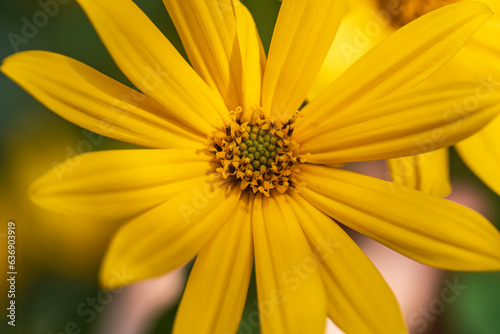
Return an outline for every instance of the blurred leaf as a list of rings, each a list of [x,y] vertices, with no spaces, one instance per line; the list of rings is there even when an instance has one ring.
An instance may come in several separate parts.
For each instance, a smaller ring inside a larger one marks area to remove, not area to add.
[[[445,314],[446,323],[449,328],[449,333],[460,334],[500,334],[500,273],[465,273],[459,275],[459,281],[467,286],[466,290],[457,298],[456,302],[450,305],[450,311]]]

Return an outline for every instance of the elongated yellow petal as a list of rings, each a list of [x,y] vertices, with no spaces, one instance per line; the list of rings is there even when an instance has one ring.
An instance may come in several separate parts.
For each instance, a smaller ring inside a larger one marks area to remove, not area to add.
[[[444,269],[462,271],[500,271],[500,234],[493,225],[478,213],[461,205],[402,186],[348,171],[312,165],[303,165],[300,172],[308,186],[302,190],[301,195],[316,207],[335,219],[361,233],[419,262]]]
[[[38,204],[46,208],[74,215],[100,219],[112,219],[128,217],[142,212],[160,204],[173,197],[183,190],[191,188],[200,183],[200,179],[217,168],[217,163],[213,161],[213,155],[198,153],[193,150],[173,150],[138,150],[104,151],[96,152],[75,156],[60,164],[55,166],[40,178],[31,186],[30,193],[33,200]]]
[[[186,333],[210,334],[215,333],[236,333],[239,325],[245,302],[253,264],[253,247],[251,217],[251,203],[248,194],[243,195],[237,209],[213,239],[200,251],[189,277],[177,314],[173,332],[181,334]]]
[[[114,60],[131,82],[147,95],[152,97],[163,105],[172,116],[199,131],[206,134],[212,131],[214,126],[222,126],[222,121],[227,115],[227,110],[220,96],[210,89],[170,43],[139,8],[130,0],[109,0],[105,1],[91,0],[77,0],[85,11]]]
[[[256,278],[259,304],[261,329],[263,334],[298,333],[323,334],[326,322],[326,310],[324,290],[320,275],[318,261],[310,248],[290,205],[285,201],[283,196],[264,198],[260,194],[255,197],[252,217],[254,237]]]
[[[308,162],[330,165],[349,162],[387,159],[424,153],[452,145],[482,128],[497,115],[500,98],[500,91],[486,96],[478,94],[479,83],[463,82],[440,86],[422,87],[394,94],[370,104],[355,108],[316,127],[314,135],[302,135],[297,131],[296,140],[301,143],[301,151],[311,153]]]
[[[215,1],[211,0],[163,0],[165,5],[176,27],[192,65],[207,83],[216,91],[220,92],[225,101],[228,108],[233,109],[241,104],[241,89],[242,76],[240,52],[237,41],[236,22],[232,0]]]
[[[442,149],[430,152],[413,156],[391,159],[387,161],[390,174],[391,181],[423,192],[432,195],[439,197],[446,197],[451,192],[451,185],[449,175],[449,164],[448,149]]]
[[[266,62],[266,56],[255,24],[252,15],[248,10],[239,0],[235,0],[234,3],[237,27],[238,40],[242,59],[242,87],[243,93],[244,121],[251,121],[251,113],[255,110],[260,109],[261,99],[261,95],[262,79]]]
[[[405,325],[396,298],[379,272],[369,259],[339,225],[304,199],[299,195],[293,193],[288,199],[295,214],[309,243],[313,249],[321,264],[321,271],[327,297],[327,313],[337,326],[347,333],[372,334],[376,333],[385,334],[399,334],[406,333]]]
[[[363,56],[347,70],[319,96],[303,108],[303,114],[307,116],[307,121],[298,124],[297,131],[301,131],[306,128],[318,124],[326,119],[342,113],[349,106],[358,105],[375,100],[395,91],[401,91],[416,86],[437,70],[451,58],[468,40],[474,33],[492,14],[488,7],[483,4],[474,2],[460,2],[431,12],[411,22],[394,33]]]
[[[273,34],[264,76],[262,96],[262,105],[267,115],[271,114],[275,116],[293,114],[300,107],[313,83],[332,43],[346,9],[347,0],[285,0],[282,4]]]
[[[228,196],[213,179],[213,175],[209,175],[195,186],[183,191],[167,202],[135,218],[120,229],[115,235],[108,250],[100,271],[101,286],[111,289],[126,285],[141,280],[161,275],[186,263],[194,257],[220,229],[234,211],[240,198],[241,192],[237,186]],[[127,280],[123,281],[116,280],[116,273],[126,272]]]
[[[472,171],[486,184],[494,191],[500,195],[500,154],[498,147],[500,140],[500,117],[497,117],[482,130],[476,134],[460,142],[456,146],[457,150],[463,160]]]
[[[195,132],[187,126],[170,117],[164,108],[154,100],[128,87],[75,60],[55,53],[40,51],[28,51],[13,55],[5,59],[0,70],[25,89],[48,108],[67,120],[96,133],[116,139],[143,146],[157,148],[187,147],[201,148],[205,140],[204,136]]]

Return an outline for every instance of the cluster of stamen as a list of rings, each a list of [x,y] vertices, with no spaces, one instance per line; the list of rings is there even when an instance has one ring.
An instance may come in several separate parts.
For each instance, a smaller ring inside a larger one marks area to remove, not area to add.
[[[224,130],[209,136],[213,146],[215,154],[221,165],[217,170],[224,179],[232,177],[240,181],[241,189],[249,188],[255,193],[260,192],[269,197],[271,189],[275,189],[281,193],[285,193],[290,187],[296,188],[298,184],[294,176],[299,171],[298,164],[305,161],[305,156],[299,156],[298,144],[290,139],[294,129],[294,117],[282,124],[272,120],[268,120],[262,115],[257,115],[252,122],[242,123],[237,117],[233,116],[231,122],[226,124]]]

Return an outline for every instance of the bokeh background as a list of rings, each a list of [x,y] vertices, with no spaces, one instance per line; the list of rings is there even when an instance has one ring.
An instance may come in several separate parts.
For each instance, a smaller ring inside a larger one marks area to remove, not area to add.
[[[34,180],[57,163],[83,152],[127,148],[131,145],[93,135],[53,114],[6,77],[0,73],[0,278],[0,333],[82,334],[87,333],[117,334],[170,333],[176,309],[190,265],[169,275],[113,292],[99,289],[97,282],[98,268],[110,237],[124,221],[91,221],[42,210],[28,200],[27,189]],[[370,241],[353,234],[379,267],[398,295],[413,333],[500,334],[500,273],[458,273],[435,270],[405,259]],[[87,18],[74,0],[0,0],[0,60],[20,50],[48,50],[73,57],[130,86],[129,82],[112,61]],[[454,190],[450,198],[475,208],[500,227],[500,199],[469,171],[452,150],[451,157],[451,172]],[[7,255],[6,234],[8,221],[16,222],[17,275],[16,290],[16,327],[7,325]],[[254,16],[267,52],[280,4],[277,0],[243,0]],[[185,56],[178,36],[160,0],[134,0],[180,51]],[[240,333],[258,333],[255,282],[252,278]],[[45,23],[30,30],[25,26],[44,8],[43,3],[57,3]],[[351,167],[367,174],[385,177],[384,166],[380,162],[356,165]],[[452,303],[443,301],[442,291],[455,282],[460,286]]]

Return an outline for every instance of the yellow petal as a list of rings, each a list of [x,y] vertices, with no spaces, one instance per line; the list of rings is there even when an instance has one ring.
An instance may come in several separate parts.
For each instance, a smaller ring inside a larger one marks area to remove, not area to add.
[[[218,1],[208,0],[163,0],[180,36],[191,63],[200,76],[216,91],[220,92],[225,101],[228,108],[233,109],[241,104],[240,88],[242,80],[241,62],[237,40],[236,23],[232,0],[222,0]]]
[[[251,216],[251,207],[248,193],[243,195],[237,209],[212,240],[200,251],[189,277],[176,317],[173,333],[195,333],[199,334],[226,333],[236,333],[239,325],[244,306],[253,265],[253,246]]]
[[[102,135],[134,144],[154,148],[187,147],[199,148],[205,141],[204,135],[195,132],[185,125],[170,117],[164,108],[154,100],[128,87],[75,60],[55,53],[40,51],[29,51],[16,54],[5,59],[1,67],[1,71],[25,89],[47,107],[65,119],[89,130]]]
[[[497,146],[500,142],[500,117],[497,117],[482,130],[476,134],[458,143],[456,147],[462,159],[473,172],[486,184],[494,191],[500,195],[500,178],[499,174],[500,168],[500,153]]]
[[[217,168],[217,163],[213,163],[213,155],[197,153],[193,150],[170,149],[172,150],[136,150],[104,151],[96,152],[75,156],[54,167],[35,182],[30,189],[30,194],[34,202],[46,208],[69,214],[99,219],[113,219],[129,217],[161,204],[179,193],[200,183],[200,179]]]
[[[221,97],[210,89],[148,18],[131,0],[109,0],[105,1],[89,0],[78,0],[116,63],[133,84],[146,94],[161,103],[173,117],[201,132],[206,134],[212,131],[214,126],[221,127],[223,118],[227,118],[227,110]]]
[[[498,52],[500,48],[495,37],[500,33],[500,3],[497,1],[493,1],[497,4],[492,6],[491,1],[486,1],[482,0],[481,2],[485,3],[496,14],[474,35],[469,44],[468,42],[466,48],[480,48],[489,49],[490,52]],[[491,64],[494,66],[498,64]]]
[[[320,275],[318,261],[311,250],[296,218],[290,206],[285,200],[283,196],[264,198],[260,194],[255,197],[252,217],[254,237],[255,257],[255,268],[260,316],[260,323],[263,334],[295,333],[323,334],[326,322],[326,304],[323,285]]]
[[[442,86],[427,86],[396,93],[372,103],[353,108],[339,116],[331,119],[314,128],[314,133],[310,132],[304,135],[297,131],[296,140],[301,143],[301,151],[311,153],[308,162],[330,165],[349,162],[387,159],[424,153],[452,145],[479,130],[495,117],[498,111],[497,105],[500,100],[500,91],[487,95],[478,94],[480,83],[468,82],[446,84]]]
[[[179,193],[178,195],[167,202],[150,210],[134,219],[122,227],[115,235],[110,245],[101,268],[100,275],[101,286],[111,289],[130,284],[137,281],[161,275],[186,263],[194,257],[220,229],[234,211],[240,198],[241,192],[237,186],[228,196],[213,179],[213,174],[206,177],[195,186]],[[127,279],[121,281],[116,279],[116,273],[126,272]]]
[[[263,81],[262,100],[262,105],[266,114],[276,116],[292,114],[300,107],[313,83],[332,43],[346,9],[347,0],[289,0],[283,1],[273,34]]]
[[[441,69],[430,78],[433,82],[444,82],[452,80],[479,80],[487,84],[499,84],[495,82],[500,76],[500,62],[497,60],[500,53],[500,45],[495,37],[500,35],[500,17],[497,10],[495,15],[483,25],[464,47]]]
[[[397,184],[403,185],[423,192],[432,195],[439,197],[446,197],[451,192],[451,185],[449,175],[449,164],[448,149],[442,149],[430,152],[413,156],[391,159],[387,161],[390,174],[391,181]]]
[[[318,124],[328,118],[341,113],[349,106],[358,105],[375,100],[395,91],[401,91],[416,86],[445,64],[468,40],[474,33],[493,13],[484,4],[466,1],[458,3],[435,10],[411,22],[397,31],[365,54],[348,69],[319,96],[303,108],[303,114],[307,116],[307,121],[297,125],[297,131],[301,131],[311,125]]]
[[[458,271],[500,271],[500,234],[493,225],[478,213],[464,206],[402,186],[348,171],[312,165],[303,165],[300,172],[308,186],[300,192],[303,197],[316,207],[330,216],[353,229],[419,262],[440,268]]]
[[[500,3],[496,0],[481,0],[479,1],[485,4],[491,8],[493,12],[497,14],[500,13]]]
[[[266,62],[266,57],[257,28],[254,22],[251,14],[245,6],[239,1],[234,1],[238,39],[242,60],[242,76],[243,104],[245,115],[244,121],[251,121],[251,112],[260,109],[261,99],[261,95],[262,79]]]
[[[385,334],[397,334],[406,333],[405,325],[396,298],[379,272],[369,259],[339,225],[305,200],[299,195],[293,193],[288,199],[295,214],[309,243],[313,249],[321,264],[321,271],[327,298],[327,314],[340,329],[347,333],[372,334],[376,333]]]

